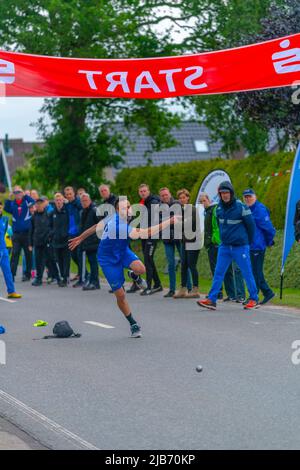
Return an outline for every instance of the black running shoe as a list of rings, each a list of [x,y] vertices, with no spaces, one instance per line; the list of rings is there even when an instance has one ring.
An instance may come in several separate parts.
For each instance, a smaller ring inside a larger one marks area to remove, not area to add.
[[[173,298],[173,297],[175,293],[175,291],[171,290],[170,289],[168,293],[163,296],[166,298]]]
[[[142,337],[141,330],[140,326],[136,323],[130,326],[132,327],[130,327],[131,333],[131,337],[134,338],[138,338]]]
[[[270,301],[275,297],[275,293],[273,292],[267,296],[263,298],[263,300],[259,302],[259,305],[264,305],[268,303]]]
[[[147,296],[152,294],[152,290],[147,288],[143,290],[140,294],[142,296]]]
[[[153,287],[151,290],[152,295],[153,294],[156,293],[161,292],[163,291],[163,287],[161,285],[157,287]]]
[[[89,291],[96,290],[100,289],[100,287],[95,285],[91,283],[87,283],[89,284],[85,284],[82,289],[85,291]]]
[[[140,290],[140,289],[136,283],[134,282],[133,282],[129,289],[126,290],[126,293],[134,293]]]
[[[77,288],[85,286],[84,285],[84,283],[80,281],[77,281],[74,285],[73,283],[73,288]]]

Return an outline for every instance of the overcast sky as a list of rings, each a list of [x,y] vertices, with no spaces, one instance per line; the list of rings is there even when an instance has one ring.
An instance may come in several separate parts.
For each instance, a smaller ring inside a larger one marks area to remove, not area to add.
[[[5,134],[8,134],[10,138],[21,138],[26,141],[35,141],[39,140],[36,128],[31,126],[31,124],[36,122],[40,116],[39,111],[43,103],[43,99],[35,98],[0,98],[0,139],[4,138]],[[158,34],[170,25],[168,20],[162,22],[154,28]],[[172,37],[178,41],[184,37],[186,33],[182,31],[172,31]],[[172,8],[164,8],[161,12],[162,15],[166,13],[171,13]],[[177,111],[182,109],[180,106],[179,110],[175,104],[175,107],[170,99],[171,108]]]
[[[22,138],[26,141],[34,141],[38,140],[36,129],[30,126],[31,122],[36,122],[39,116],[39,110],[43,103],[43,99],[33,98],[2,98],[0,105],[0,139],[4,138],[5,134],[8,134],[10,138]]]

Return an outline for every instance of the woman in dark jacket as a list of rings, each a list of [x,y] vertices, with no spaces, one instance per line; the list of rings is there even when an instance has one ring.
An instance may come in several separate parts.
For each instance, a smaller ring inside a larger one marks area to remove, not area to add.
[[[182,189],[177,192],[177,198],[182,207],[182,219],[183,217],[182,228],[181,255],[181,288],[174,296],[174,298],[200,298],[199,289],[199,277],[197,267],[197,263],[200,250],[200,240],[199,236],[200,232],[199,215],[196,207],[190,204],[190,195],[189,191],[185,189]],[[190,293],[187,290],[188,270],[191,271],[193,287]]]
[[[97,252],[100,240],[98,238],[97,234],[95,233],[84,240],[81,246],[81,252],[85,251],[89,262],[90,268],[90,274],[89,283],[83,286],[83,290],[94,290],[100,288],[97,256]],[[83,233],[84,231],[98,223],[102,217],[97,216],[97,209],[91,200],[88,194],[85,193],[81,195],[81,204],[83,209],[81,214],[80,223],[80,233]]]

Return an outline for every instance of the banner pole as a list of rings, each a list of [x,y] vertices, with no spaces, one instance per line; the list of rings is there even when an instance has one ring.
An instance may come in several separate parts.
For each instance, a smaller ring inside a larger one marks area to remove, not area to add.
[[[283,295],[283,284],[284,276],[282,271],[280,279],[280,299],[281,301],[283,297],[282,293]]]

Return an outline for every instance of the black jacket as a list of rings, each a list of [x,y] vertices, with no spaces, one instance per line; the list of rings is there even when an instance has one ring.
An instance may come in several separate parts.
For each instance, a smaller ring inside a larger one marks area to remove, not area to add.
[[[213,218],[213,212],[216,207],[215,203],[210,205],[210,206],[205,209],[204,230],[204,245],[206,249],[210,248],[213,244],[212,240],[213,232],[212,224]]]
[[[174,241],[174,235],[175,237],[174,230],[174,224],[172,224],[166,229],[161,232],[161,237],[164,243],[167,244],[172,244]],[[178,205],[178,208],[180,208],[180,213],[178,214],[177,210],[173,212],[171,211],[168,212],[168,216],[170,213],[170,216],[176,215],[176,214],[181,215],[181,210],[179,201],[172,198],[171,198],[170,202],[166,204],[167,203],[161,203],[162,206],[166,205],[170,207],[174,205]],[[162,209],[161,220],[162,221],[166,220],[171,217],[167,217],[165,216],[163,211]],[[167,238],[164,237],[169,233],[171,235]]]
[[[30,245],[39,247],[47,245],[50,241],[51,228],[50,227],[50,219],[48,214],[45,210],[42,212],[36,212],[32,217],[32,222],[31,227],[29,233],[29,237]]]
[[[83,233],[84,231],[98,223],[102,217],[97,215],[97,207],[93,203],[87,208],[82,210],[80,222],[80,233]],[[97,251],[98,247],[100,241],[96,233],[95,233],[84,240],[81,245],[83,251]]]
[[[148,228],[152,226],[157,225],[160,221],[159,213],[160,199],[158,196],[151,194],[145,199],[144,204],[145,208],[147,209],[147,213],[142,213],[141,220],[141,225],[140,223],[141,228]],[[157,239],[158,237],[157,235],[152,238]]]
[[[101,202],[99,207],[100,207],[104,204],[109,204],[113,206],[113,208],[115,207],[115,203],[117,199],[117,195],[116,197],[112,192],[109,197]],[[111,215],[108,211],[104,211],[104,214],[100,216],[99,214],[99,220],[102,220],[109,215]]]
[[[50,224],[50,231],[51,229],[50,235],[53,248],[63,248],[67,247],[69,235],[68,236],[69,228],[69,214],[65,204],[60,211],[55,207],[53,212],[49,214]]]
[[[190,213],[190,208],[185,210],[184,211],[184,207],[182,207],[182,215],[183,221],[182,226],[183,230],[182,237],[182,241],[184,244],[188,243],[192,243],[196,241],[197,237],[197,235],[192,236],[194,235],[189,236],[188,231],[191,230],[192,232],[197,234],[197,231],[199,231],[200,227],[199,213],[196,207],[192,205],[191,211]],[[196,246],[194,249],[197,250]],[[200,245],[199,248],[200,250]]]
[[[300,239],[300,201],[297,201],[294,219],[295,239],[298,242]]]

